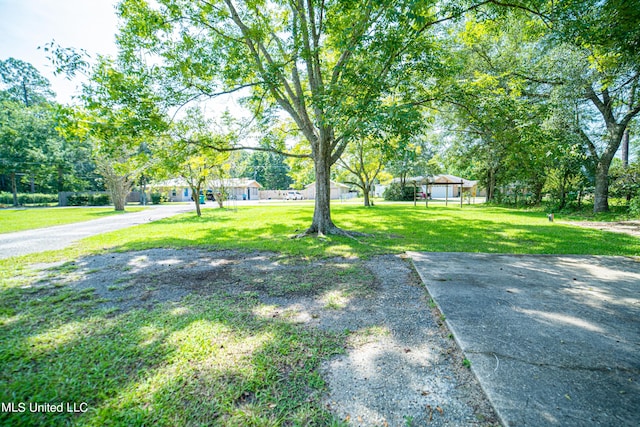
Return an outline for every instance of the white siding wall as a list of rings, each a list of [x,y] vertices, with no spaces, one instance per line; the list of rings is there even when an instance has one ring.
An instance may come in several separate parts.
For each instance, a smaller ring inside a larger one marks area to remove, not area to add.
[[[435,186],[431,186],[431,198],[443,198],[450,197],[448,198],[457,197],[457,192],[458,194],[457,188],[458,186],[451,185],[447,186],[437,186],[433,185]]]

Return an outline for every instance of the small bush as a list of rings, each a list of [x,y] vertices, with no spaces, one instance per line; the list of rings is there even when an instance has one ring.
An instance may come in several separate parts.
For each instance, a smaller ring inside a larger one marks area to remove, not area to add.
[[[391,183],[385,190],[383,194],[384,199],[388,201],[414,201],[414,190],[413,186],[406,186],[402,188],[399,183]]]
[[[72,194],[68,196],[67,201],[67,205],[70,206],[87,206],[89,205],[90,195],[85,193],[75,193],[77,194]]]
[[[100,193],[98,194],[92,194],[90,198],[89,203],[93,206],[105,206],[111,204],[110,196],[108,194]]]
[[[67,206],[103,206],[110,205],[111,201],[110,196],[106,193],[76,193],[70,194],[67,198]]]
[[[152,204],[159,204],[163,202],[165,198],[159,193],[151,193],[151,198]]]
[[[640,197],[635,197],[630,201],[629,206],[629,214],[631,218],[640,218]]]

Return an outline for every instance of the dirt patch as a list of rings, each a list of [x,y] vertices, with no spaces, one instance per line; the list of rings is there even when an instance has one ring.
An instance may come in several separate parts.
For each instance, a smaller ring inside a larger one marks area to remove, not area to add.
[[[403,257],[388,255],[367,260],[336,258],[310,261],[285,257],[273,253],[252,252],[155,249],[143,251],[97,255],[61,265],[41,266],[42,278],[38,284],[44,292],[63,286],[85,292],[94,292],[103,307],[115,313],[179,301],[189,295],[216,295],[240,300],[249,293],[260,300],[254,315],[291,322],[303,327],[342,332],[347,331],[346,353],[324,363],[320,370],[329,386],[323,404],[339,418],[357,426],[444,425],[495,425],[497,418],[470,370],[463,365],[463,357],[432,304],[422,283],[412,267]]]
[[[598,229],[599,230],[627,234],[633,236],[640,237],[640,221],[628,221],[606,222],[592,222],[588,221],[570,222],[565,222],[568,224],[588,228]]]

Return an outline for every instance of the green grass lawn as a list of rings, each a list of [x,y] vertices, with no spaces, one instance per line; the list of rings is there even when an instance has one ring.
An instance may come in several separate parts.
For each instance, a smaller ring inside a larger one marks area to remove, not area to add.
[[[144,209],[140,207],[127,207],[125,212],[117,212],[111,207],[102,208],[83,207],[79,208],[44,208],[12,209],[0,210],[0,233],[6,233],[47,227],[66,224],[86,221],[116,214],[124,214],[128,212],[135,212]]]
[[[354,239],[342,237],[291,239],[293,235],[303,231],[310,223],[313,211],[313,205],[298,204],[294,205],[267,205],[244,207],[233,210],[205,210],[201,219],[190,213],[143,225],[135,229],[122,230],[87,239],[82,244],[89,250],[108,248],[119,250],[134,250],[158,247],[204,246],[222,249],[264,250],[306,257],[350,256],[365,257],[377,254],[411,251],[557,254],[640,255],[640,239],[625,235],[561,224],[562,216],[556,216],[556,222],[551,223],[543,212],[474,205],[459,207],[415,207],[411,204],[380,204],[370,208],[348,204],[337,204],[331,209],[334,222],[342,228],[366,233],[371,236]]]
[[[8,298],[15,308],[2,307],[0,364],[0,402],[69,402],[86,405],[87,414],[51,413],[0,413],[0,425],[23,426],[45,425],[122,426],[148,425],[161,426],[216,425],[250,426],[283,425],[285,420],[301,425],[328,425],[333,419],[318,403],[318,394],[325,384],[317,371],[320,361],[343,351],[344,336],[297,327],[287,322],[256,317],[253,312],[259,305],[258,298],[250,294],[235,299],[216,293],[205,296],[190,296],[177,303],[115,313],[100,307],[100,301],[90,289],[85,292],[31,290],[3,292],[3,303]]]
[[[335,204],[332,209],[335,223],[343,228],[370,234],[357,239],[341,237],[290,239],[310,224],[314,207],[308,203],[240,206],[237,210],[205,209],[201,219],[190,213],[86,239],[72,248],[0,261],[0,402],[87,402],[90,410],[84,414],[60,414],[0,413],[0,425],[227,425],[341,425],[321,406],[319,398],[325,386],[318,369],[322,361],[344,350],[349,332],[334,334],[293,324],[285,320],[255,316],[263,307],[255,294],[230,295],[224,292],[191,294],[180,300],[121,311],[111,309],[93,287],[80,290],[74,284],[91,278],[92,271],[81,271],[87,256],[162,247],[171,248],[191,247],[275,252],[288,262],[302,263],[338,256],[365,258],[379,254],[412,251],[450,251],[499,253],[640,255],[640,238],[549,222],[544,212],[481,206],[415,207],[411,204],[380,204],[369,209],[352,204]],[[340,280],[358,285],[363,270],[353,268],[337,272]],[[153,286],[153,283],[117,283],[105,284],[115,292],[130,286]],[[291,293],[310,288],[311,275],[291,289]],[[131,266],[113,263],[106,268],[128,270]],[[36,263],[60,262],[43,270]],[[279,291],[287,295],[289,284]]]

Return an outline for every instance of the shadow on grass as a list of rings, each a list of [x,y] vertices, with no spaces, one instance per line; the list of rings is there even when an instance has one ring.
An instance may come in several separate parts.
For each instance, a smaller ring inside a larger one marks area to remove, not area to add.
[[[192,260],[173,251],[153,261],[136,252],[88,257],[44,272],[54,275],[21,288],[4,289],[1,296],[0,402],[87,403],[87,413],[0,413],[0,424],[5,425],[239,425],[278,425],[284,423],[326,425],[333,419],[319,404],[324,383],[316,371],[321,361],[343,350],[345,336],[298,327],[284,320],[257,315],[256,310],[261,304],[255,293],[235,291],[212,260],[206,273],[190,284],[174,283],[170,276],[146,274],[139,280],[141,273],[154,265],[163,267],[180,265],[189,273]],[[128,305],[127,295],[135,301]]]
[[[525,212],[496,208],[463,211],[458,209],[421,210],[404,207],[392,207],[393,215],[381,214],[372,210],[363,212],[351,211],[341,212],[341,216],[346,215],[349,226],[360,231],[372,231],[375,237],[366,239],[371,251],[407,251],[515,253],[555,254],[636,255],[640,253],[640,239],[632,236],[559,224],[550,222],[538,212]]]
[[[161,247],[257,250],[304,257],[353,256],[366,257],[382,253],[417,251],[532,253],[583,253],[631,255],[640,253],[640,238],[549,223],[534,214],[516,216],[527,221],[515,220],[510,211],[445,209],[421,210],[406,207],[384,206],[369,209],[347,206],[333,208],[337,225],[372,235],[358,240],[342,237],[290,239],[292,235],[310,224],[312,208],[213,210],[199,218],[187,214],[109,234],[112,249],[125,252],[101,255],[112,260],[99,270],[119,269],[130,271],[131,281],[99,280],[84,257],[50,272],[60,279],[35,280],[26,287],[3,290],[0,296],[0,366],[0,402],[87,402],[91,411],[84,414],[0,413],[0,424],[15,425],[101,424],[140,425],[220,424],[224,425],[281,424],[283,419],[294,424],[327,424],[331,417],[319,407],[317,394],[324,384],[316,371],[320,361],[342,350],[344,337],[302,329],[282,320],[255,315],[260,302],[254,293],[233,293],[234,277],[202,275],[201,287],[186,295],[181,282],[167,285],[175,273],[135,279],[139,253],[129,251]],[[124,310],[118,298],[136,289],[138,304]],[[178,250],[162,264],[189,266]],[[163,300],[153,300],[158,288],[167,289]],[[214,283],[227,284],[219,290]]]
[[[144,210],[148,208],[142,207],[137,207],[133,208],[129,207],[122,211],[116,211],[114,208],[108,211],[98,212],[85,212],[88,217],[93,217],[98,218],[107,217],[115,215],[121,215],[131,213],[139,212]],[[99,207],[88,207],[88,209],[99,209]],[[107,207],[103,207],[106,209]]]
[[[311,224],[312,207],[260,208],[246,208],[236,211],[209,211],[200,218],[187,215],[176,216],[132,229],[125,233],[115,234],[113,247],[123,251],[160,247],[208,247],[214,249],[229,249],[271,251],[297,256],[326,257],[332,256],[363,257],[387,253],[401,253],[407,251],[564,254],[628,255],[640,255],[640,239],[630,236],[548,222],[545,215],[538,212],[525,212],[499,208],[447,208],[427,209],[401,205],[367,208],[356,206],[337,206],[332,209],[335,223],[342,228],[369,234],[355,239],[331,235],[325,239],[309,238],[291,239]]]

